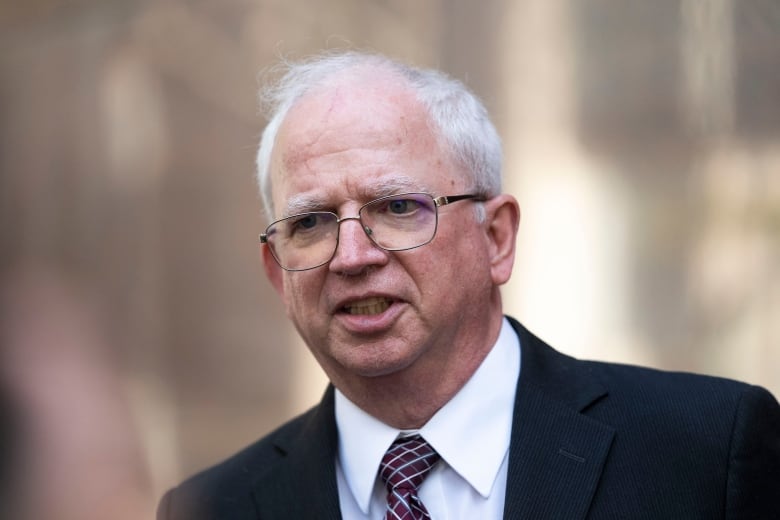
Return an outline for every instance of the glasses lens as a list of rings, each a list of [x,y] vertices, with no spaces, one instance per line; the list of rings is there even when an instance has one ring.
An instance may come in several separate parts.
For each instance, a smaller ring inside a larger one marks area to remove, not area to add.
[[[380,198],[365,205],[360,211],[361,221],[366,228],[372,240],[381,247],[388,250],[402,250],[418,247],[431,241],[436,231],[437,223],[437,212],[433,198],[427,194],[419,193],[412,193]]]
[[[267,242],[274,256],[283,268],[289,270],[304,270],[319,266],[329,261],[333,254],[337,244],[338,218],[335,214],[326,212],[314,212],[292,216],[275,222],[266,230]]]

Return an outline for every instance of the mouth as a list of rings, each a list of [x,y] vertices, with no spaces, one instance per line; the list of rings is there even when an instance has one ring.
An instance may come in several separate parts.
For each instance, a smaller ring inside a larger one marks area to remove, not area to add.
[[[372,297],[352,302],[342,307],[340,311],[352,315],[377,315],[383,313],[390,307],[393,302],[391,299],[383,297]]]

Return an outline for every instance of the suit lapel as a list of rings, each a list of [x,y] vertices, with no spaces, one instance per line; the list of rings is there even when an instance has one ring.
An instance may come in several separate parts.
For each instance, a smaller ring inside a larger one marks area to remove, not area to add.
[[[336,520],[341,518],[336,478],[335,455],[337,448],[337,435],[335,419],[333,386],[329,386],[320,404],[304,417],[302,427],[289,434],[282,432],[274,441],[276,448],[285,457],[280,460],[276,471],[269,471],[255,483],[253,492],[259,519],[331,519]]]
[[[522,349],[522,366],[516,399],[511,439],[505,509],[505,519],[533,518],[538,519],[555,518],[580,519],[585,517],[597,486],[614,434],[612,428],[581,413],[585,408],[606,395],[606,390],[582,369],[580,362],[556,352],[516,322],[511,320],[520,338]]]

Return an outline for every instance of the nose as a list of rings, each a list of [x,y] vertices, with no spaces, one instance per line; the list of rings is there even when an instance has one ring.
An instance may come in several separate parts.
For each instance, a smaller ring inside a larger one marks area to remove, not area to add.
[[[382,265],[387,262],[388,253],[376,245],[369,237],[371,230],[364,227],[358,217],[346,217],[339,220],[339,235],[337,247],[334,255],[329,264],[329,270],[336,273],[353,275],[363,273],[368,267]]]

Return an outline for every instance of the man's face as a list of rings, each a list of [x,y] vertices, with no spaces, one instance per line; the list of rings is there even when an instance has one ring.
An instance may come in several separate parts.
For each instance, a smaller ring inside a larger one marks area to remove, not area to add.
[[[430,376],[458,362],[458,345],[484,322],[493,291],[486,228],[476,220],[473,202],[459,202],[439,208],[439,226],[433,242],[414,250],[386,252],[373,244],[355,219],[341,223],[338,249],[329,264],[304,272],[283,272],[265,250],[266,271],[285,302],[289,317],[332,381],[341,389],[358,379],[386,376],[414,369]],[[459,169],[440,148],[421,107],[410,93],[388,81],[362,79],[307,96],[292,109],[280,130],[271,162],[275,218],[306,211],[332,211],[342,217],[356,216],[362,204],[384,195],[417,191],[437,196],[467,193],[469,188]]]

